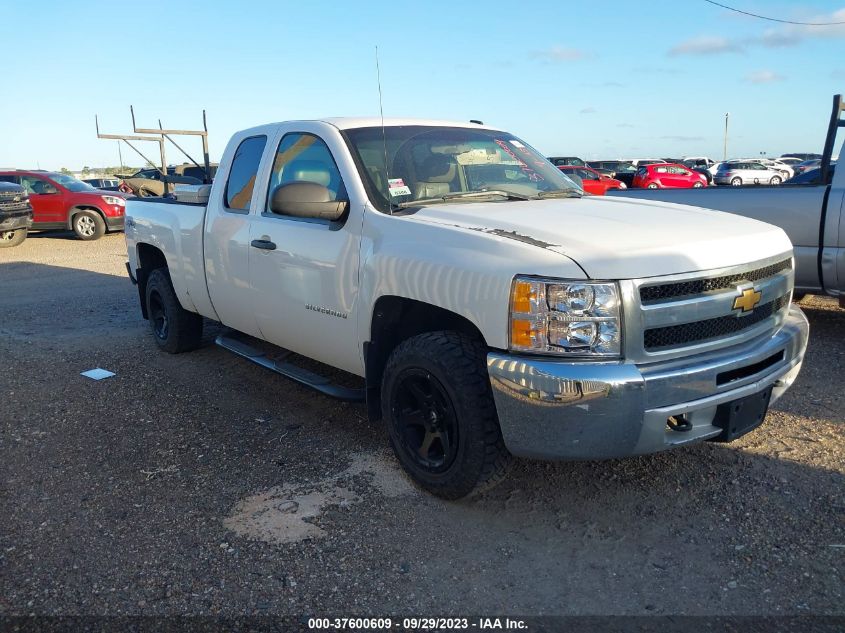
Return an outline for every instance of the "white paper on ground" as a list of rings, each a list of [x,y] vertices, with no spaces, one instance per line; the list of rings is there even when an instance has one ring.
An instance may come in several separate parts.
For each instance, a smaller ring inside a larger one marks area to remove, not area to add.
[[[81,373],[81,375],[90,378],[94,380],[99,380],[117,375],[115,373],[104,369],[99,368],[95,368]]]

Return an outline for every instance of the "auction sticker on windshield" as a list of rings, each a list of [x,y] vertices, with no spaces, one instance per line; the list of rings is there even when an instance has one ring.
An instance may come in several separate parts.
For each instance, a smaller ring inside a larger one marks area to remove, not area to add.
[[[391,196],[397,196],[410,195],[411,191],[409,187],[405,185],[404,180],[400,178],[393,179],[388,179],[388,186],[389,192]]]

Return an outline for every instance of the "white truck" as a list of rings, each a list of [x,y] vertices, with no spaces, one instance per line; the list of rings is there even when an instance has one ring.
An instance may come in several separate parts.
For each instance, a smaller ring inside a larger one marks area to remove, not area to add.
[[[800,369],[808,338],[808,321],[791,302],[794,272],[793,248],[781,228],[719,212],[648,201],[583,196],[580,189],[529,145],[505,131],[472,123],[351,118],[271,124],[236,133],[228,144],[213,185],[177,194],[177,199],[130,199],[126,213],[127,266],[159,348],[177,354],[200,345],[204,317],[228,327],[216,343],[252,361],[331,396],[364,401],[372,419],[384,418],[390,443],[404,469],[419,486],[444,498],[459,498],[501,480],[513,456],[549,459],[603,459],[650,453],[705,440],[730,441],[760,425],[771,403],[791,385]]]

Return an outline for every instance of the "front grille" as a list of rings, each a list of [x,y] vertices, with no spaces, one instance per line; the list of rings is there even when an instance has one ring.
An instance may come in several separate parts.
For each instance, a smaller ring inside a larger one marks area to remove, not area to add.
[[[640,295],[643,305],[659,301],[676,300],[692,295],[699,295],[711,291],[733,288],[744,282],[754,282],[771,277],[784,270],[792,269],[792,259],[786,259],[777,263],[761,268],[738,274],[728,275],[712,278],[678,282],[642,287],[640,289]]]
[[[4,201],[0,200],[0,211],[9,212],[15,211],[30,210],[29,202],[25,200],[16,202],[12,201]]]
[[[753,313],[747,316],[741,316],[729,315],[685,324],[648,329],[644,333],[644,348],[649,351],[663,348],[694,344],[694,343],[727,336],[738,333],[764,321],[781,310],[789,303],[790,295],[786,294],[775,300],[756,308]],[[732,277],[739,277],[746,278],[745,274]]]

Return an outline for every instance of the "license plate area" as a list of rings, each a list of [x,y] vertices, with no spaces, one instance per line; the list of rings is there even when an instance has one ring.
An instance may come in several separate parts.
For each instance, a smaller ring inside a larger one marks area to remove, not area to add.
[[[772,392],[771,386],[761,392],[720,405],[719,406],[712,424],[723,429],[722,433],[714,439],[714,441],[729,442],[738,438],[759,426],[763,421],[767,413]]]

